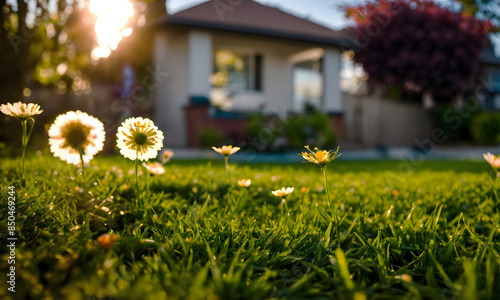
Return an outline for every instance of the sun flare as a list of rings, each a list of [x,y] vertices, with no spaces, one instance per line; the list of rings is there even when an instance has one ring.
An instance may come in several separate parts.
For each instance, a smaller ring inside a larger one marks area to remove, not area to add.
[[[90,0],[89,11],[96,15],[97,19],[95,25],[95,29],[97,36],[97,42],[98,46],[94,48],[91,54],[93,59],[96,60],[100,58],[108,57],[111,53],[111,51],[116,49],[119,43],[124,36],[128,36],[132,33],[132,29],[127,26],[128,21],[134,14],[134,8],[132,3],[127,0],[109,0],[105,1],[99,0]]]

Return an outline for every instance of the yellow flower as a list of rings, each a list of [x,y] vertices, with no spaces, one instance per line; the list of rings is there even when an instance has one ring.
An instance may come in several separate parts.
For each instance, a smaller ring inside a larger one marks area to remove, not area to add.
[[[301,189],[301,193],[305,193],[309,190],[304,186],[302,186]]]
[[[310,150],[309,146],[305,146],[305,148],[310,152],[303,152],[298,155],[300,155],[309,162],[311,162],[316,164],[322,167],[326,167],[329,163],[340,156],[340,154],[338,154],[339,148],[339,146],[336,151],[330,150],[329,151],[323,150],[319,150],[318,148],[314,148],[314,150]]]
[[[28,119],[43,112],[38,104],[31,103],[25,104],[27,103],[17,102],[13,104],[9,103],[0,105],[0,111],[6,115],[14,117],[19,120],[23,121]]]
[[[142,163],[143,167],[145,167],[151,175],[160,175],[165,173],[165,170],[162,164],[158,162],[151,163],[147,164],[144,162]]]
[[[407,274],[401,274],[403,275],[396,276],[396,278],[406,282],[409,283],[413,282],[412,281],[412,276]]]
[[[152,121],[146,118],[137,117],[139,118],[130,118],[124,121],[118,129],[117,138],[117,145],[120,150],[120,152],[123,156],[132,160],[140,160],[142,161],[157,157],[158,151],[162,148],[164,136],[162,132],[156,127]]]
[[[98,237],[97,240],[101,248],[102,248],[106,250],[110,249],[115,243],[118,238],[118,235],[112,234],[103,234]]]
[[[164,164],[168,163],[174,155],[174,152],[172,150],[168,149],[165,149],[161,155],[161,162]]]
[[[59,115],[51,126],[48,133],[49,137],[50,150],[56,158],[57,156],[62,160],[72,164],[80,165],[80,151],[82,151],[84,163],[88,163],[97,153],[103,149],[105,137],[104,127],[101,121],[94,117],[80,111],[70,111],[65,114]]]
[[[212,147],[212,149],[221,154],[227,157],[228,156],[233,154],[240,150],[240,148],[238,147],[234,147],[231,145],[227,146],[222,146],[222,148],[220,148]]]
[[[294,188],[295,187],[286,187],[288,188],[283,187],[283,188],[273,191],[272,190],[272,194],[278,197],[284,198],[288,196],[289,194],[293,192]]]
[[[500,155],[495,156],[492,154],[488,152],[488,153],[483,154],[483,158],[496,170],[496,169],[500,169]]]
[[[251,180],[249,179],[240,179],[242,180],[238,180],[238,185],[241,187],[247,187],[251,185]]]

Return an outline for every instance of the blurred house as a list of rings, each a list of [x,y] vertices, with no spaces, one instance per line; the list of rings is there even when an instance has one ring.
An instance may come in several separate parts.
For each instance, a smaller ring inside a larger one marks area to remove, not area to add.
[[[487,110],[500,110],[500,58],[495,55],[494,50],[492,46],[486,46],[481,53],[480,66],[480,73],[476,81],[476,86],[480,88],[477,90],[477,97],[482,107]]]
[[[429,137],[435,125],[429,112],[418,102],[388,100],[379,93],[350,93],[351,89],[362,90],[366,79],[360,66],[349,70],[340,55],[353,46],[353,30],[334,31],[309,20],[300,18],[273,7],[263,5],[254,1],[229,1],[211,0],[174,14],[167,14],[156,21],[154,56],[156,68],[169,74],[153,91],[155,121],[168,137],[164,143],[170,147],[198,147],[200,134],[207,128],[213,128],[235,143],[243,142],[246,138],[245,130],[248,126],[247,113],[261,110],[267,114],[275,114],[285,117],[290,114],[303,112],[305,106],[313,106],[330,115],[332,128],[343,145],[372,147],[377,146],[414,146],[417,139],[423,140]],[[486,48],[481,55],[481,74],[475,84],[482,89],[474,89],[474,97],[479,99],[482,107],[488,110],[498,110],[500,106],[500,59],[494,55],[492,49]]]
[[[339,83],[342,49],[349,44],[349,38],[343,31],[334,31],[305,19],[294,16],[275,8],[263,5],[253,1],[209,1],[162,18],[157,23],[155,38],[154,62],[162,72],[168,72],[169,76],[154,90],[155,108],[155,123],[168,134],[167,146],[197,146],[199,132],[207,127],[214,127],[226,136],[237,142],[244,134],[246,123],[244,113],[262,108],[264,113],[274,113],[283,116],[292,112],[301,112],[306,104],[315,106],[332,116],[334,130],[340,131],[342,124],[342,95]]]

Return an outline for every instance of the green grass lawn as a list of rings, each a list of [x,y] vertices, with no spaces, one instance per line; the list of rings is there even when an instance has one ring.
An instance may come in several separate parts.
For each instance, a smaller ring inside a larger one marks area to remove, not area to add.
[[[28,188],[19,187],[17,170],[21,160],[0,160],[1,186],[0,266],[3,274],[8,272],[7,226],[9,186],[16,185],[16,293],[9,293],[4,274],[0,283],[0,299],[357,299],[500,299],[500,203],[495,199],[491,168],[484,162],[427,162],[417,165],[394,161],[366,162],[333,162],[328,169],[330,191],[336,207],[334,219],[330,214],[320,169],[314,164],[231,164],[232,190],[229,184],[222,161],[169,162],[165,174],[151,178],[149,195],[144,191],[139,202],[135,197],[134,163],[120,157],[96,158],[86,170],[90,194],[85,197],[77,168],[49,156],[32,156],[27,162]],[[101,249],[96,237],[112,231],[120,236],[111,250]],[[296,189],[286,200],[288,211],[270,191],[290,185]],[[244,178],[252,179],[251,187],[241,189],[235,181]],[[140,178],[145,191],[147,175]]]

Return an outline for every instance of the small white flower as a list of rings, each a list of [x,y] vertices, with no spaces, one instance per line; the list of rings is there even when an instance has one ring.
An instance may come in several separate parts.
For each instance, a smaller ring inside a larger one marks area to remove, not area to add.
[[[293,192],[294,188],[295,187],[286,187],[288,188],[283,187],[283,188],[273,191],[272,190],[272,194],[278,197],[280,197],[284,198],[289,195],[289,194]]]
[[[238,180],[238,185],[241,187],[247,187],[251,185],[251,180],[249,179],[240,179],[242,180]]]
[[[9,103],[0,105],[0,111],[6,115],[14,117],[22,121],[30,118],[43,112],[38,104],[31,103],[25,104],[27,103],[17,102],[13,104]]]
[[[161,162],[164,164],[168,163],[174,155],[174,151],[170,150],[171,149],[167,149],[163,151],[161,155]]]
[[[72,164],[80,165],[80,151],[82,151],[84,163],[88,163],[93,157],[93,156],[103,149],[105,137],[104,125],[96,118],[80,111],[70,111],[65,114],[59,115],[51,126],[48,133],[49,137],[50,150],[56,158],[57,156],[62,160]]]
[[[225,156],[228,156],[233,154],[240,150],[240,148],[238,147],[234,147],[231,145],[227,146],[222,146],[221,148],[213,147],[211,148],[215,151]]]
[[[492,154],[488,152],[488,153],[483,154],[483,158],[495,169],[499,169],[500,167],[500,155],[495,156]]]
[[[120,150],[120,152],[123,156],[132,160],[138,159],[142,161],[151,159],[156,157],[163,144],[164,137],[162,132],[156,127],[152,121],[146,118],[137,117],[139,118],[130,118],[124,121],[118,129],[117,138],[117,145]]]
[[[165,170],[162,164],[158,162],[151,163],[147,164],[144,162],[142,163],[143,167],[145,167],[151,175],[160,175],[165,173]]]

